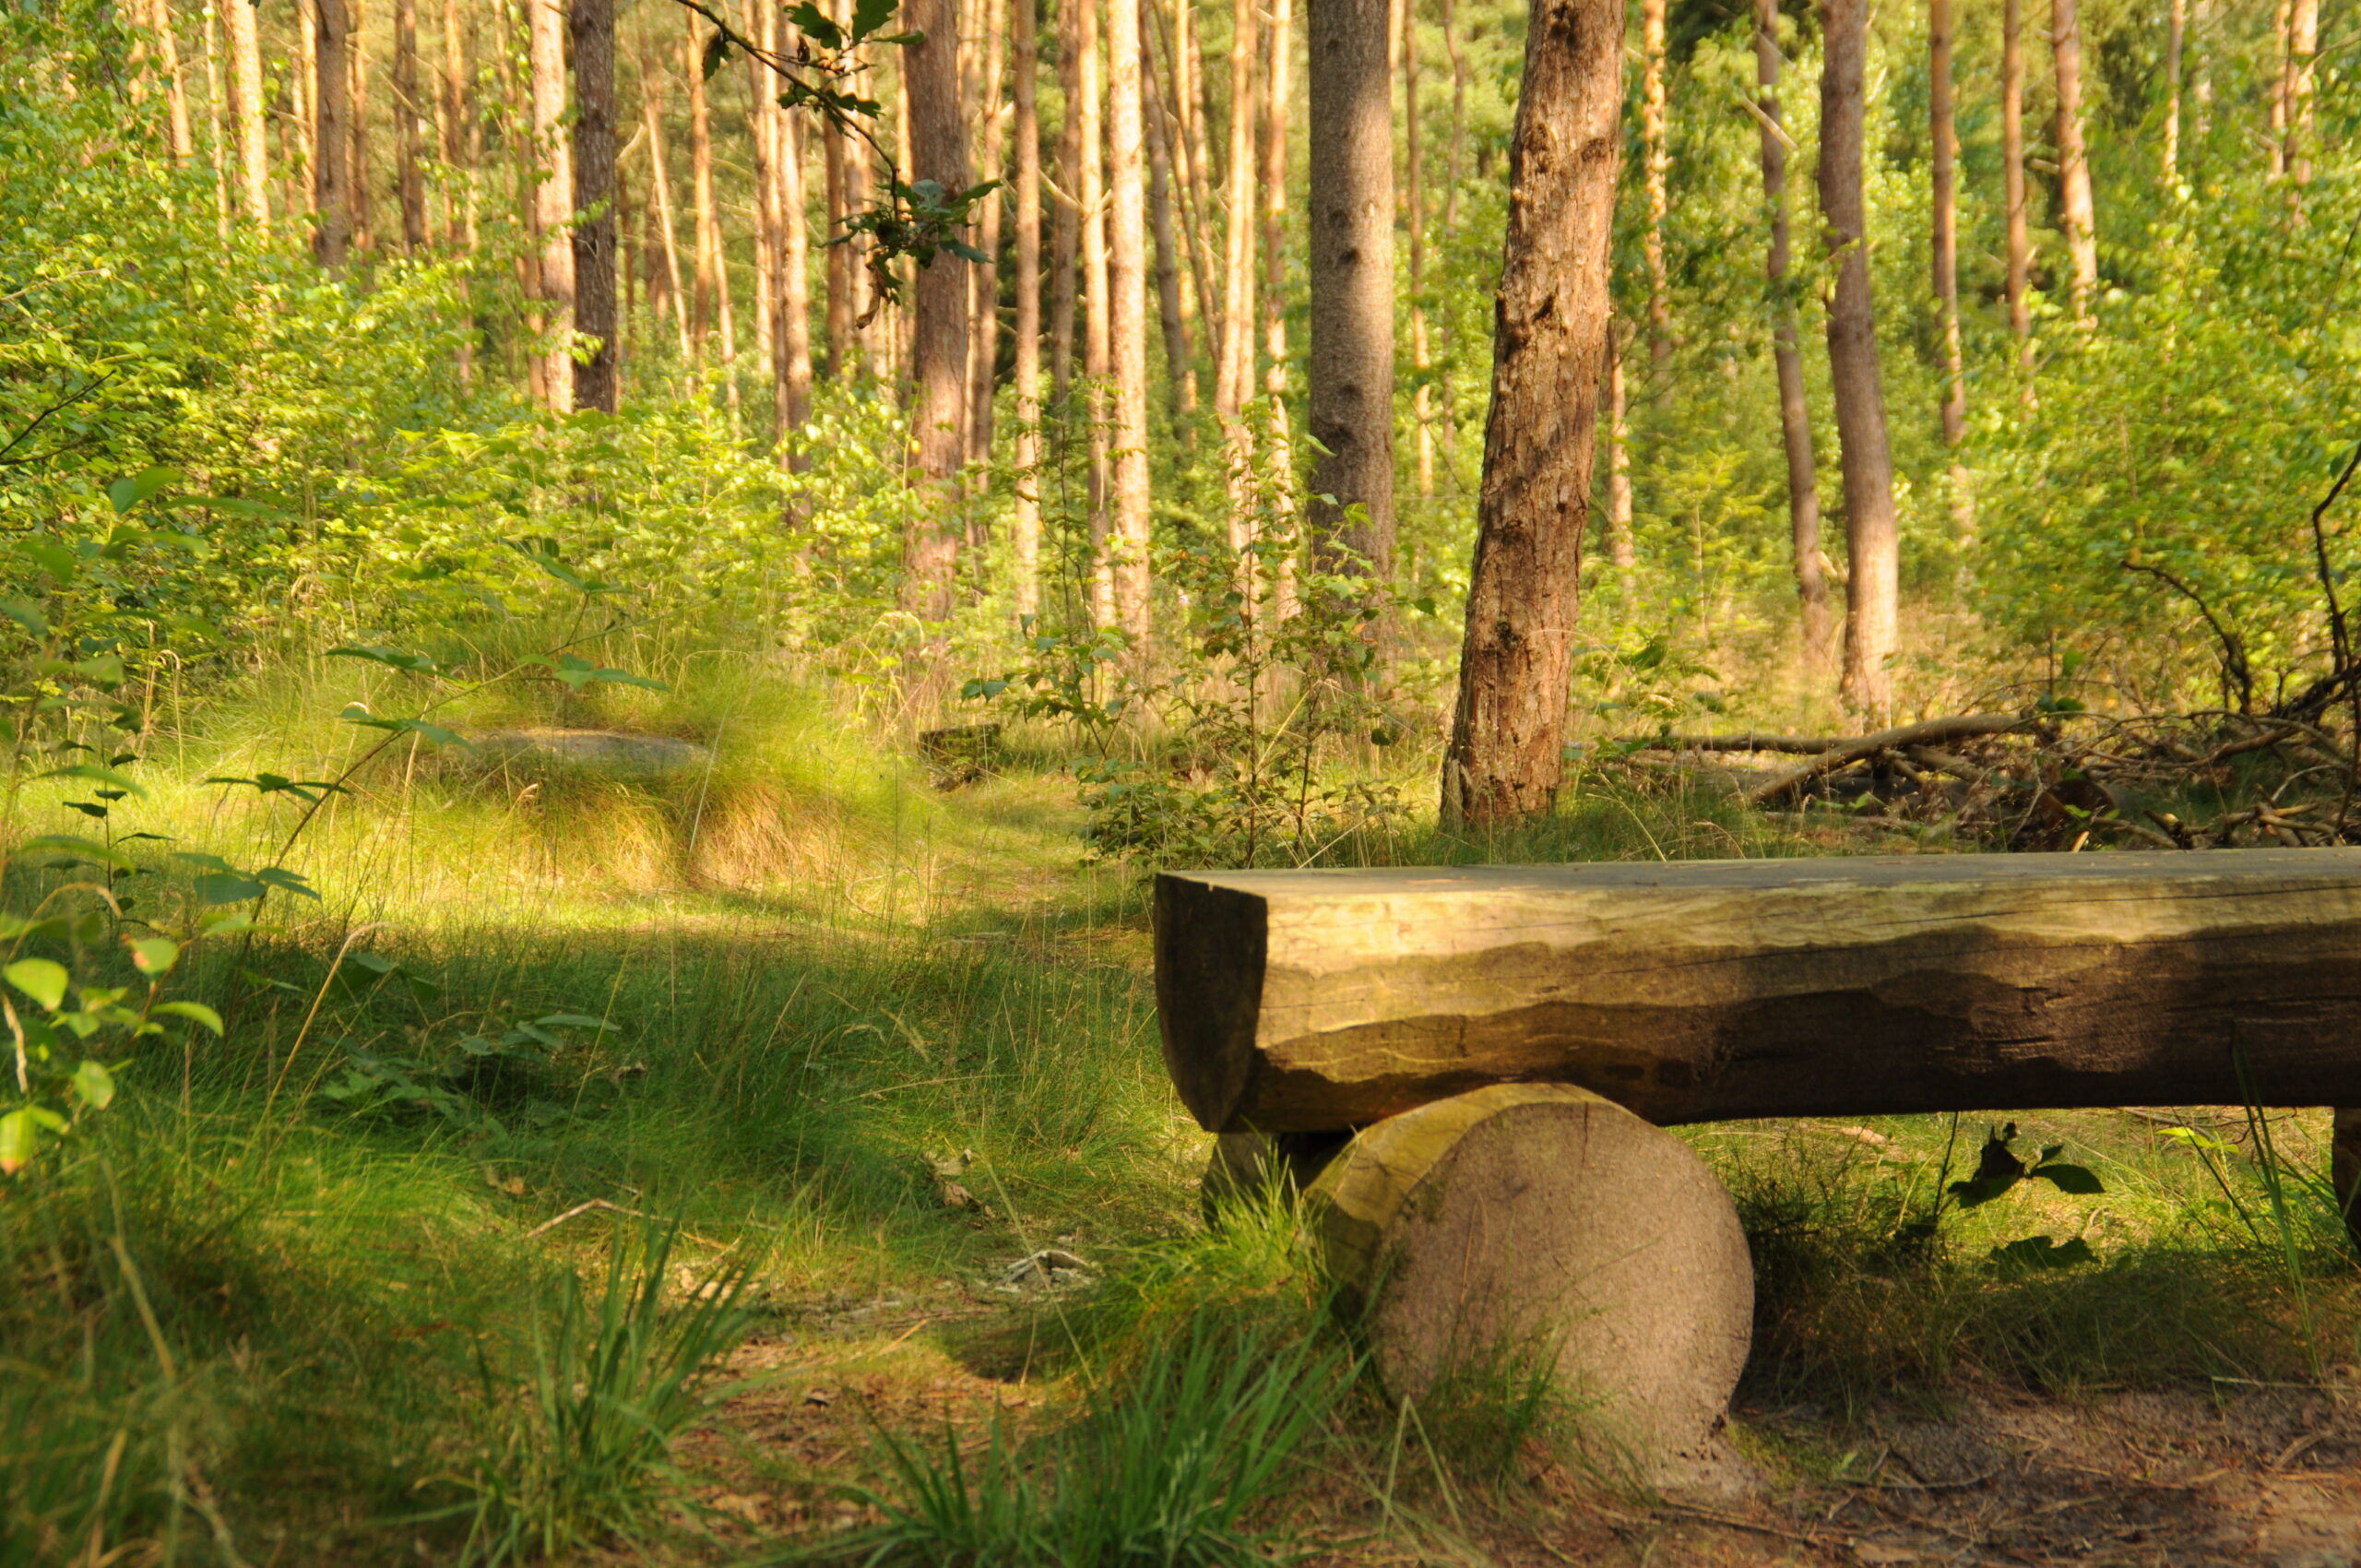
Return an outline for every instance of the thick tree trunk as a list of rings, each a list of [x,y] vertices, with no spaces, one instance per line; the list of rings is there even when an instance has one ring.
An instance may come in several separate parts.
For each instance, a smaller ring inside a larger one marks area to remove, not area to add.
[[[231,0],[220,0],[225,8],[231,62],[232,117],[236,126],[244,214],[258,232],[269,232],[268,172],[260,45],[255,6]]]
[[[1642,129],[1646,211],[1643,247],[1649,276],[1649,323],[1651,377],[1655,398],[1662,407],[1670,396],[1669,361],[1673,347],[1665,232],[1668,218],[1668,179],[1669,160],[1667,90],[1667,0],[1642,0]]]
[[[397,196],[402,216],[405,249],[411,255],[422,255],[429,239],[421,111],[423,99],[418,51],[416,0],[396,0],[395,17],[394,101],[397,167]]]
[[[1107,38],[1109,68],[1108,122],[1111,196],[1109,262],[1110,368],[1113,379],[1111,566],[1115,618],[1137,652],[1145,650],[1149,635],[1151,505],[1148,430],[1146,268],[1147,256],[1145,129],[1138,0],[1109,0]]]
[[[1319,450],[1312,466],[1307,516],[1317,550],[1384,585],[1392,584],[1395,534],[1394,494],[1394,202],[1390,23],[1387,0],[1309,0],[1309,285],[1311,311],[1307,426]]]
[[[1832,627],[1826,584],[1821,563],[1819,499],[1811,430],[1801,366],[1797,314],[1789,281],[1789,212],[1786,187],[1786,145],[1778,94],[1782,56],[1776,35],[1777,0],[1755,0],[1760,156],[1770,228],[1765,273],[1773,308],[1773,343],[1787,478],[1792,563],[1798,593],[1799,639],[1807,668],[1819,670],[1830,660]]]
[[[1038,65],[1035,0],[1007,0],[1014,58],[1014,136],[1015,304],[1014,325],[1015,437],[1013,458],[1014,475],[1011,514],[1012,592],[1020,624],[1039,612],[1040,313],[1041,180],[1037,83]]]
[[[2031,333],[2030,293],[2031,252],[2023,132],[2024,69],[2022,39],[2022,0],[2004,0],[2002,65],[2002,135],[2007,272],[2006,291],[2011,335],[2016,344],[2022,401],[2028,410],[2034,406],[2034,345]]]
[[[914,301],[911,487],[920,493],[920,505],[907,529],[903,607],[926,622],[943,623],[951,616],[958,542],[956,480],[962,457],[960,424],[965,401],[969,264],[945,250],[916,273]],[[958,21],[956,0],[904,0],[904,30],[922,36],[901,50],[902,83],[909,111],[909,181],[932,180],[946,193],[969,186],[957,73]]]
[[[1206,127],[1200,101],[1202,64],[1198,54],[1193,0],[1176,0],[1170,66],[1163,101],[1175,170],[1175,199],[1179,206],[1182,242],[1189,263],[1190,290],[1182,306],[1193,330],[1201,330],[1209,351],[1218,358],[1220,308],[1216,291],[1219,277],[1214,256]]]
[[[2167,192],[2177,185],[2182,110],[2182,85],[2184,67],[2185,0],[2168,0],[2166,45],[2165,61],[2165,107],[2162,157],[2162,173]]]
[[[2081,108],[2081,44],[2077,0],[2052,0],[2052,36],[2057,101],[2057,137],[2062,224],[2071,267],[2070,303],[2078,323],[2087,327],[2093,323],[2098,285],[2092,186]]]
[[[1240,558],[1240,589],[1252,600],[1256,590],[1242,553],[1253,541],[1257,531],[1253,434],[1243,410],[1254,395],[1256,310],[1255,98],[1256,0],[1235,0],[1229,62],[1230,90],[1226,195],[1225,261],[1215,407],[1224,435],[1229,548]]]
[[[620,401],[619,340],[621,327],[617,302],[616,124],[614,88],[614,0],[571,0],[569,12],[575,105],[571,150],[572,200],[575,219],[570,254],[576,329],[591,340],[589,354],[571,366],[574,407],[615,412]]]
[[[1862,185],[1867,0],[1826,0],[1818,184],[1830,258],[1837,273],[1826,328],[1840,445],[1848,549],[1846,638],[1841,690],[1848,702],[1874,718],[1887,714],[1893,699],[1889,661],[1895,649],[1898,622],[1898,538],[1892,464],[1877,345]]]
[[[2239,1051],[2261,1104],[2361,1103],[2361,1003],[2348,956],[2361,935],[2361,850],[2307,849],[1936,856],[1304,873],[1165,874],[1156,885],[1157,984],[1167,1064],[1185,1103],[1208,1130],[1287,1133],[1365,1126],[1419,1105],[1502,1080],[1576,1082],[1655,1122],[2240,1101]]]
[[[313,165],[313,191],[315,219],[312,251],[319,266],[338,269],[347,263],[351,232],[347,90],[350,79],[346,63],[350,47],[347,0],[314,0],[316,90]],[[234,12],[243,0],[229,0]]]
[[[1620,149],[1622,9],[1619,0],[1536,0],[1527,34],[1524,79],[1512,143],[1509,207],[1501,279],[1496,298],[1494,364],[1476,544],[1454,721],[1443,767],[1441,811],[1446,823],[1477,828],[1548,814],[1560,781],[1572,649],[1578,610],[1582,537],[1588,511],[1599,393],[1606,380],[1614,201]]]

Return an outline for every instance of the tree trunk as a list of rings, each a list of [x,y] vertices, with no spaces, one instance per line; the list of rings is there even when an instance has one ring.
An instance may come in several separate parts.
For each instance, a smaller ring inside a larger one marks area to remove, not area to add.
[[[910,485],[922,495],[907,532],[902,607],[923,621],[940,624],[950,619],[958,542],[956,480],[961,460],[960,422],[965,398],[969,264],[946,250],[916,272],[911,368],[913,386]],[[958,22],[956,0],[905,0],[902,9],[905,30],[921,36],[901,51],[902,86],[909,114],[908,180],[932,180],[947,193],[969,186],[957,71]]]
[[[1937,855],[1321,873],[1164,874],[1155,885],[1156,978],[1165,1060],[1183,1102],[1207,1131],[1320,1132],[1369,1124],[1504,1079],[1578,1083],[1661,1124],[1722,1120],[2124,1105],[2361,1103],[2361,998],[2351,982],[2350,953],[2361,934],[2361,851],[2319,849],[2066,854]]]
[[[2022,42],[2022,0],[2003,0],[2002,134],[2007,265],[2006,289],[2011,334],[2016,343],[2022,402],[2028,410],[2034,406],[2034,346],[2031,332],[2029,283],[2031,258],[2023,132],[2024,69]]]
[[[168,144],[176,161],[185,163],[193,157],[194,146],[185,81],[179,53],[171,0],[153,0],[153,28],[159,52],[159,62],[167,97]]]
[[[1492,389],[1455,715],[1443,768],[1441,814],[1453,826],[1484,827],[1549,814],[1560,781],[1572,649],[1578,612],[1582,537],[1588,512],[1597,409],[1608,353],[1609,261],[1620,146],[1622,7],[1619,0],[1536,0],[1527,33],[1524,77],[1513,137],[1503,269],[1496,298]]]
[[[2278,64],[2271,80],[2267,160],[2268,177],[2274,181],[2284,177],[2293,83],[2292,29],[2293,0],[2278,0],[2273,25],[2274,50]]]
[[[224,112],[225,104],[217,9],[210,2],[204,6],[204,47],[209,154],[215,187],[217,237],[226,248],[230,238],[232,209],[229,174],[228,118]]]
[[[268,174],[260,48],[255,6],[233,0],[222,0],[226,9],[231,62],[232,115],[236,127],[244,214],[260,233],[269,231]]]
[[[1082,12],[1089,8],[1092,0],[1064,0],[1059,6],[1059,44],[1062,110],[1051,223],[1050,327],[1052,400],[1064,411],[1072,389],[1080,244],[1082,163]]]
[[[369,253],[374,249],[374,207],[369,134],[369,63],[365,29],[365,0],[348,0],[350,49],[346,57],[350,81],[347,121],[350,141],[348,185],[350,199],[350,232],[351,247]]]
[[[1196,371],[1185,301],[1180,282],[1181,255],[1173,212],[1174,173],[1169,130],[1172,119],[1164,112],[1164,89],[1157,79],[1152,52],[1143,51],[1142,70],[1147,103],[1145,113],[1149,160],[1148,204],[1154,245],[1157,300],[1167,365],[1166,387],[1168,404],[1176,431],[1181,430],[1183,418],[1197,408]],[[1150,0],[1139,0],[1144,9]]]
[[[1076,117],[1080,149],[1078,196],[1082,208],[1081,240],[1085,301],[1085,374],[1089,384],[1083,398],[1087,437],[1089,529],[1091,556],[1090,607],[1093,625],[1103,628],[1118,625],[1115,558],[1109,489],[1110,387],[1113,321],[1109,299],[1110,275],[1101,91],[1102,76],[1097,39],[1099,0],[1080,0],[1075,4],[1080,94]]]
[[[1607,484],[1608,510],[1605,543],[1608,564],[1618,574],[1628,573],[1636,564],[1633,493],[1630,470],[1630,435],[1627,380],[1624,373],[1622,339],[1611,321],[1607,344],[1608,419],[1608,472]]]
[[[769,70],[750,53],[742,58],[747,87],[747,145],[751,155],[749,203],[753,225],[752,258],[753,269],[754,345],[757,361],[773,386],[772,406],[776,410],[777,373],[781,363],[776,321],[779,289],[778,264],[782,226],[777,202],[777,111],[772,95],[763,90]],[[766,37],[777,38],[776,8],[765,0],[753,0],[744,27],[759,47]]]
[[[805,129],[801,114],[780,111],[777,126],[779,164],[781,229],[780,291],[777,342],[782,362],[777,369],[775,417],[786,448],[783,458],[790,471],[801,471],[809,467],[809,456],[801,445],[786,440],[809,423],[813,372],[810,319],[808,210],[803,151]]]
[[[1217,359],[1220,313],[1216,292],[1219,276],[1214,261],[1207,131],[1200,100],[1202,67],[1194,21],[1194,0],[1175,0],[1176,26],[1166,106],[1173,157],[1176,161],[1176,199],[1180,202],[1183,242],[1189,257],[1193,307],[1209,350]]]
[[[2185,0],[2168,0],[2166,45],[2165,65],[2165,117],[2162,160],[2163,179],[2168,192],[2177,185],[2182,110],[2182,85],[2184,59]]]
[[[696,353],[702,360],[718,309],[725,307],[720,292],[718,219],[716,215],[710,121],[701,62],[701,46],[694,14],[683,10],[682,62],[688,90],[694,233],[694,291],[691,314],[691,334]]]
[[[1151,505],[1148,431],[1146,269],[1147,256],[1145,132],[1138,0],[1109,0],[1107,36],[1109,72],[1108,122],[1111,193],[1109,260],[1109,321],[1114,406],[1112,469],[1113,509],[1110,555],[1116,619],[1138,653],[1145,649],[1149,634]]]
[[[848,382],[854,371],[856,261],[853,244],[847,241],[826,245],[826,294],[825,334],[830,377],[840,382]],[[849,215],[848,160],[853,155],[850,140],[831,118],[822,120],[821,140],[827,238],[833,242],[844,240],[844,223]],[[833,18],[834,6],[823,6]]]
[[[1309,0],[1309,280],[1311,316],[1307,424],[1318,450],[1311,479],[1308,515],[1316,549],[1384,586],[1392,584],[1395,529],[1394,497],[1394,166],[1388,0]]]
[[[1416,429],[1416,471],[1419,497],[1432,497],[1435,488],[1432,388],[1429,380],[1432,363],[1428,316],[1424,308],[1426,204],[1424,185],[1422,119],[1418,40],[1418,7],[1416,0],[1402,0],[1401,61],[1405,107],[1405,223],[1408,247],[1407,274],[1410,293],[1409,331],[1415,382],[1411,404]]]
[[[615,413],[620,400],[619,339],[621,325],[617,303],[616,123],[614,90],[614,0],[571,0],[569,12],[575,103],[571,152],[572,202],[576,220],[570,245],[575,327],[591,340],[588,356],[571,366],[574,406]]]
[[[446,246],[455,252],[472,247],[473,166],[469,154],[467,129],[470,99],[467,38],[461,24],[458,0],[442,0],[443,68],[439,84],[438,148],[444,168],[442,183],[445,195],[444,240]]]
[[[423,254],[429,235],[424,172],[421,117],[422,97],[417,39],[417,0],[395,0],[394,106],[397,165],[397,193],[402,218],[406,253],[414,256]]]
[[[993,191],[979,208],[976,244],[989,261],[969,268],[974,297],[967,354],[968,402],[967,460],[977,468],[979,485],[985,482],[981,472],[991,457],[999,331],[999,274],[1003,191]],[[976,0],[979,23],[985,33],[980,63],[981,89],[975,101],[979,132],[978,159],[983,179],[1003,181],[1007,174],[1002,113],[1006,42],[1005,19],[995,0]]]
[[[290,187],[298,184],[298,173],[311,171],[301,179],[301,191],[282,191],[280,198],[282,208],[291,215],[299,204],[307,216],[315,217],[318,209],[315,191],[314,148],[317,140],[319,102],[317,83],[319,51],[317,6],[307,0],[297,0],[298,33],[297,55],[285,86],[291,113],[279,127],[281,162]],[[290,129],[293,132],[300,153],[291,158],[288,145]]]
[[[1287,258],[1286,228],[1292,23],[1292,0],[1271,0],[1265,53],[1265,94],[1262,144],[1263,227],[1261,242],[1264,279],[1261,302],[1264,339],[1266,414],[1265,469],[1273,494],[1272,521],[1282,532],[1293,525],[1296,491],[1291,431],[1287,407],[1288,347],[1286,322]],[[1294,609],[1294,557],[1291,552],[1278,561],[1273,590],[1273,614],[1284,621]]]
[[[1830,258],[1837,272],[1826,329],[1839,438],[1849,558],[1845,650],[1841,689],[1848,703],[1874,718],[1887,714],[1892,699],[1890,659],[1896,647],[1899,539],[1868,258],[1862,177],[1867,0],[1823,0],[1825,19],[1818,184]]]
[[[323,267],[340,268],[346,264],[351,237],[348,117],[350,111],[347,95],[350,78],[346,62],[350,47],[346,0],[314,0],[316,79],[313,188],[316,220],[312,247],[315,260]],[[235,13],[243,0],[228,0]]]
[[[2287,120],[2285,164],[2290,180],[2298,186],[2308,184],[2312,177],[2311,144],[2314,133],[2314,62],[2318,48],[2319,0],[2291,0],[2286,74]]]
[[[1254,394],[1256,311],[1255,107],[1253,89],[1256,43],[1256,0],[1235,0],[1229,66],[1230,90],[1226,202],[1225,263],[1215,405],[1224,434],[1229,549],[1239,562],[1250,609],[1256,590],[1242,553],[1253,542],[1257,530],[1252,432],[1242,411]]]
[[[640,45],[640,76],[643,114],[648,139],[651,184],[669,300],[676,327],[680,354],[684,364],[693,357],[692,303],[684,288],[677,242],[677,229],[662,131],[662,108],[666,81],[643,31]]]
[[[1659,406],[1667,406],[1671,393],[1669,362],[1673,347],[1665,232],[1668,218],[1668,137],[1667,91],[1667,0],[1642,0],[1643,137],[1646,209],[1643,251],[1649,277],[1649,319],[1651,377],[1654,396]]]
[[[1820,510],[1810,424],[1802,372],[1796,306],[1789,282],[1789,214],[1786,189],[1786,149],[1778,90],[1782,56],[1776,35],[1778,14],[1776,0],[1755,0],[1761,164],[1771,228],[1765,273],[1774,313],[1773,342],[1787,477],[1793,570],[1797,588],[1801,649],[1808,670],[1824,668],[1831,651],[1831,619],[1820,548]]]
[[[574,249],[568,227],[574,212],[572,160],[564,119],[566,111],[565,12],[563,0],[524,0],[528,8],[534,162],[538,178],[533,201],[539,271],[535,293],[543,312],[540,327],[543,397],[552,411],[565,412],[573,407],[575,367],[571,351],[575,322]]]
[[[1014,61],[1014,135],[1015,303],[1014,324],[1015,430],[1011,529],[1014,604],[1021,624],[1039,612],[1040,312],[1041,181],[1037,84],[1038,66],[1035,0],[1008,0]]]
[[[2057,102],[2057,137],[2062,221],[2071,268],[2070,302],[2078,324],[2087,327],[2093,323],[2098,283],[2091,177],[2083,133],[2080,93],[2081,49],[2077,0],[2052,0],[2052,30]]]
[[[1932,286],[1943,338],[1944,394],[1940,405],[1941,433],[1946,446],[1956,448],[1964,436],[1965,391],[1957,281],[1957,207],[1955,168],[1957,147],[1953,105],[1952,54],[1950,0],[1928,0],[1929,53]]]

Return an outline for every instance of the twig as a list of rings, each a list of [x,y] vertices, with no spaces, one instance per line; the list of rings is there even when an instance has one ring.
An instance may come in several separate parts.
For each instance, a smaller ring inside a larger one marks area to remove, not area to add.
[[[653,1218],[641,1211],[622,1206],[601,1198],[594,1198],[569,1209],[527,1232],[523,1240],[532,1240],[573,1218],[588,1212],[602,1210],[635,1218],[647,1219]]]

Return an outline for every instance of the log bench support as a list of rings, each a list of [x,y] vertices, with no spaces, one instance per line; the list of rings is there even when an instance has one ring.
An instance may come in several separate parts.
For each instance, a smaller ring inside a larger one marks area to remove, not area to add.
[[[1309,1193],[1336,1278],[1366,1306],[1381,1375],[1395,1396],[1416,1399],[1488,1357],[1542,1358],[1608,1442],[1653,1476],[1675,1474],[1704,1450],[1746,1358],[1751,1270],[1727,1194],[1666,1124],[1730,1119],[2256,1101],[2266,1106],[2361,1105],[2361,849],[1950,856],[1406,871],[1165,874],[1156,885],[1157,976],[1166,1063],[1186,1105],[1207,1130],[1226,1134],[1209,1194],[1282,1166]],[[2361,1185],[2361,1113],[2336,1113],[2335,1179],[2349,1216]]]

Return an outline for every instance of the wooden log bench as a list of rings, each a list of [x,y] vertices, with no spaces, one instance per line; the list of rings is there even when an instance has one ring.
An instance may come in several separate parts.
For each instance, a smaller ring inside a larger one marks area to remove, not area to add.
[[[1307,1184],[1331,1267],[1365,1303],[1381,1375],[1398,1396],[1423,1397],[1445,1378],[1505,1352],[1553,1356],[1557,1377],[1645,1471],[1666,1474],[1705,1454],[1747,1357],[1753,1298],[1748,1251],[1727,1193],[1667,1125],[1720,1120],[2161,1104],[2361,1105],[2361,849],[2157,853],[1981,855],[1379,871],[1165,873],[1155,887],[1157,985],[1166,1063],[1186,1106],[1223,1143],[1214,1176],[1282,1155]]]

